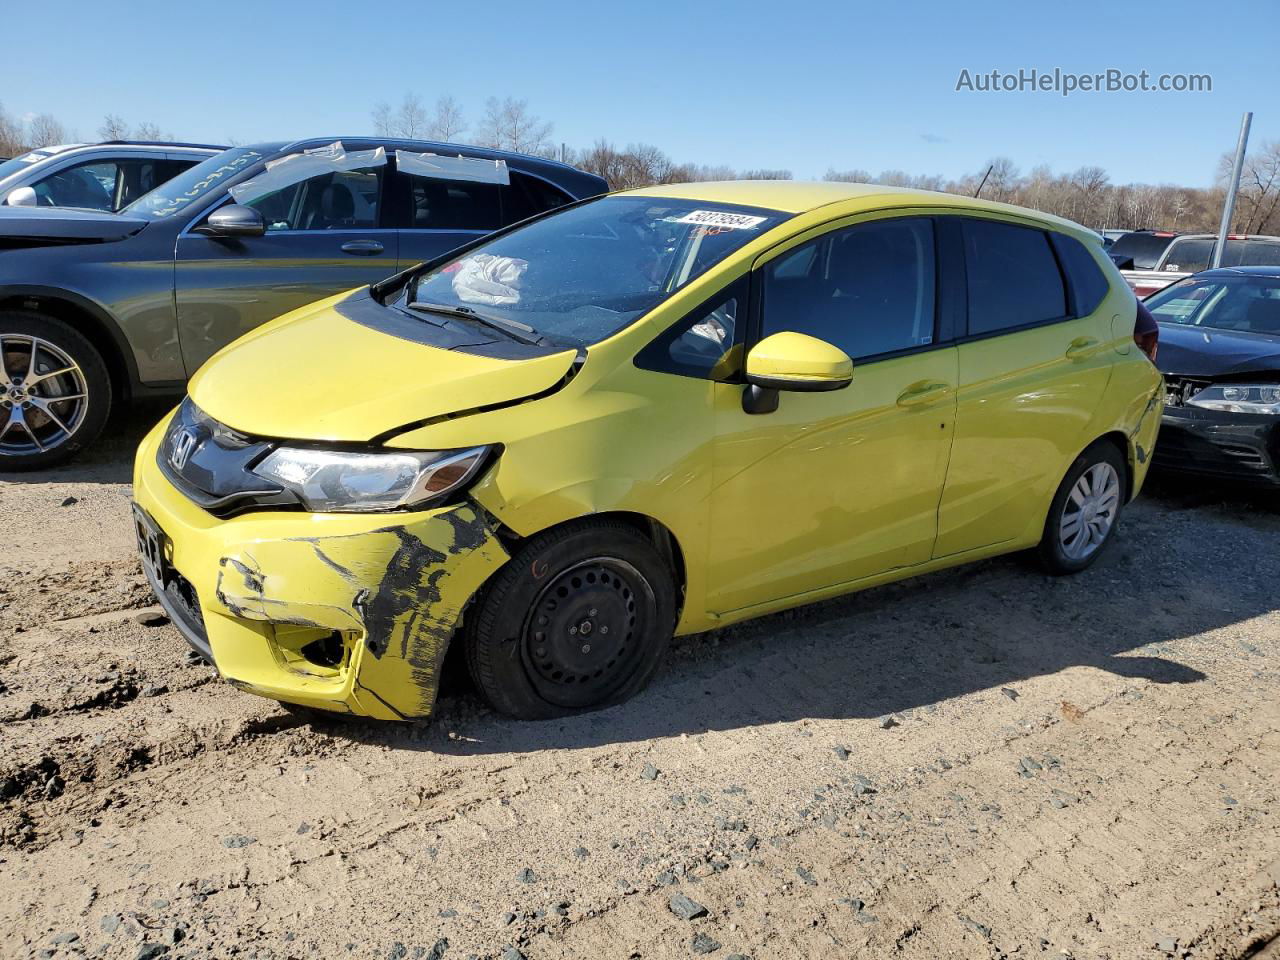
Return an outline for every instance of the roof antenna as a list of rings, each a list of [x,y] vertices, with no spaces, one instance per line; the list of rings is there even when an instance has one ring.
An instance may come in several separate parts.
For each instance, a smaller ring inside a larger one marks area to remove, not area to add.
[[[973,198],[978,198],[981,191],[994,167],[994,164],[991,164],[983,177],[973,195]]]

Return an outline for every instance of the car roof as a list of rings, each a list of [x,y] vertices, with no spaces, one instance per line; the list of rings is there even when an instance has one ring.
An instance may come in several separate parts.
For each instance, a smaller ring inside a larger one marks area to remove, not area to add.
[[[624,195],[663,197],[750,206],[797,214],[833,204],[850,201],[867,201],[866,207],[945,206],[968,210],[1004,213],[1027,217],[1089,237],[1100,244],[1102,239],[1094,232],[1063,218],[1013,205],[953,194],[874,184],[826,181],[740,180],[657,185],[628,191]]]
[[[154,140],[139,140],[117,139],[93,144],[87,144],[81,146],[132,146],[150,148],[154,147],[207,150],[218,152],[228,149],[226,145],[190,142]]]
[[[582,180],[581,187],[589,185],[596,188],[595,192],[602,192],[606,188],[604,179],[559,161],[516,152],[461,143],[372,136],[325,136],[292,141],[275,141],[246,145],[251,149],[264,153],[286,154],[325,146],[340,140],[347,150],[365,150],[381,146],[389,150],[402,149],[409,151],[507,160],[518,169],[539,174],[562,185],[571,180]]]
[[[1249,266],[1224,267],[1209,269],[1193,275],[1198,279],[1205,278],[1222,278],[1235,276],[1250,278],[1280,278],[1280,265],[1272,266],[1268,265],[1260,266],[1253,265]]]
[[[1270,240],[1268,241],[1280,240],[1280,236],[1268,235],[1245,235],[1229,234],[1227,240]],[[1179,234],[1177,239],[1207,239],[1216,240],[1218,234],[1206,233]]]

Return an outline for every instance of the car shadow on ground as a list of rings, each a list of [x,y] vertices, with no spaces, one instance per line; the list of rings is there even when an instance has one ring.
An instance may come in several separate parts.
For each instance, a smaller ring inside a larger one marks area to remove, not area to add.
[[[902,724],[944,708],[947,701],[980,691],[1018,690],[1021,681],[1083,666],[1123,677],[1163,684],[1200,683],[1207,674],[1170,656],[1173,640],[1202,666],[1224,655],[1262,656],[1242,641],[1204,634],[1274,610],[1280,602],[1269,585],[1280,566],[1269,549],[1262,560],[1273,577],[1241,578],[1221,562],[1223,541],[1178,527],[1191,522],[1231,534],[1240,550],[1266,549],[1280,531],[1280,499],[1228,487],[1208,488],[1162,479],[1146,494],[1153,502],[1140,522],[1126,524],[1106,554],[1085,574],[1062,578],[1046,577],[1026,555],[1003,557],[870,590],[721,630],[678,639],[665,668],[646,691],[627,703],[592,713],[542,723],[514,721],[487,710],[471,688],[459,658],[452,651],[435,716],[421,726],[350,722],[332,723],[334,734],[394,748],[464,755],[580,748],[815,718],[895,718]],[[1055,701],[1039,704],[1045,712],[1071,709]]]
[[[70,462],[47,469],[19,472],[5,471],[0,462],[0,482],[39,484],[74,483],[100,483],[104,484],[127,483],[131,481],[134,452],[141,441],[151,429],[177,402],[176,397],[158,400],[150,399],[113,412],[100,438]]]

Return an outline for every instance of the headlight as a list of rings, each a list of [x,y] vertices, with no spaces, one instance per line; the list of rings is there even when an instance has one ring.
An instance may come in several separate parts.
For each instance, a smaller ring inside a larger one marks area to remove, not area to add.
[[[1186,400],[1186,405],[1225,412],[1280,415],[1280,385],[1230,384],[1213,384]]]
[[[494,448],[486,446],[457,451],[363,453],[282,446],[272,452],[253,468],[253,473],[279,484],[292,492],[307,509],[314,512],[374,512],[419,506],[463,488],[488,461]]]

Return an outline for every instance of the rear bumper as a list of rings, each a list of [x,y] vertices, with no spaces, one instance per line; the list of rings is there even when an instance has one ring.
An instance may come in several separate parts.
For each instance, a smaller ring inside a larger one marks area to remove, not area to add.
[[[212,662],[226,680],[247,691],[278,700],[383,719],[409,719],[430,715],[445,652],[465,607],[484,581],[509,558],[482,511],[467,504],[408,514],[320,514],[263,511],[220,520],[197,507],[165,479],[154,459],[163,423],[141,443],[135,465],[134,498],[163,534],[165,560],[159,576],[144,563],[153,591],[189,644]]]
[[[1155,450],[1154,465],[1160,469],[1255,483],[1271,486],[1280,484],[1280,418],[1264,415],[1233,414],[1190,407],[1169,407],[1162,418],[1161,428]]]

